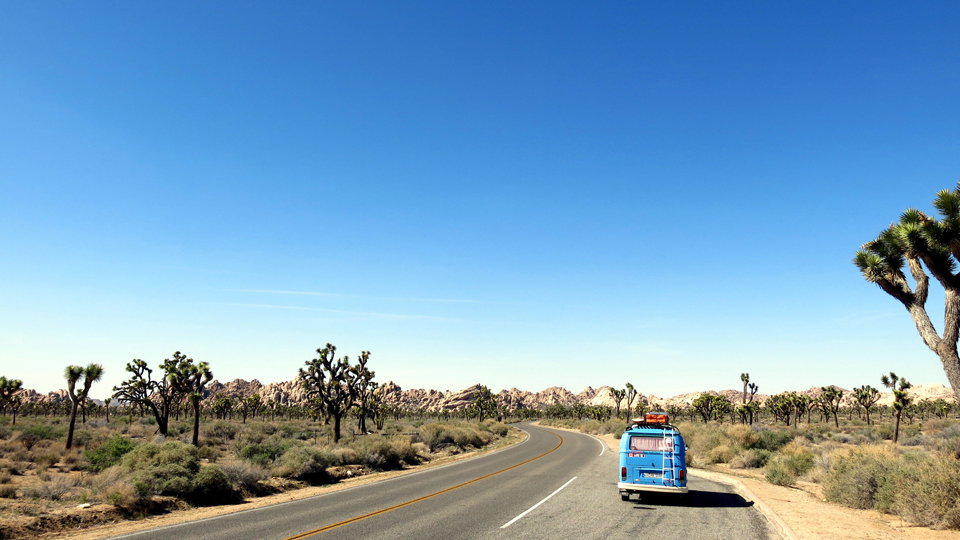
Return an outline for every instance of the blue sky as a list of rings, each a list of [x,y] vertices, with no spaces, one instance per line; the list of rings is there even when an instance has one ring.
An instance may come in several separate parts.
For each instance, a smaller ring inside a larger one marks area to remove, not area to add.
[[[105,396],[133,357],[156,364],[177,350],[210,363],[217,379],[287,380],[328,341],[352,357],[367,349],[378,378],[408,388],[459,389],[478,382],[500,390],[635,384],[641,392],[662,395],[739,386],[739,374],[747,370],[765,393],[830,384],[879,386],[879,375],[892,369],[916,383],[947,383],[937,357],[923,346],[904,308],[862,278],[850,261],[855,250],[910,207],[929,209],[936,190],[955,187],[960,171],[960,45],[957,3],[604,3],[258,3],[3,2],[0,9],[0,373],[43,391],[62,388],[65,365],[102,362],[107,375],[91,394]],[[928,308],[942,320],[942,299],[932,296]]]

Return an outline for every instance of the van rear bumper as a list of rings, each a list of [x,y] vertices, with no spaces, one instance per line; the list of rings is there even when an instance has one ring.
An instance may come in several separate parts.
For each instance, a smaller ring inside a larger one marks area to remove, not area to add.
[[[648,485],[618,482],[618,487],[619,491],[652,492],[671,493],[684,494],[688,493],[688,488],[685,486],[674,486]]]

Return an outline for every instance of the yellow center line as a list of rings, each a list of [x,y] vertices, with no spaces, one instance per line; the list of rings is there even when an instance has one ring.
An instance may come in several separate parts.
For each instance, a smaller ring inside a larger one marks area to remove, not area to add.
[[[438,496],[475,483],[499,474],[516,468],[541,458],[555,451],[563,444],[564,440],[559,434],[554,433],[560,440],[556,447],[542,454],[522,462],[478,478],[402,503],[373,512],[352,518],[320,528],[299,534],[285,539],[286,540],[299,540],[313,535],[331,530],[346,525],[357,522],[415,504],[422,501]]]

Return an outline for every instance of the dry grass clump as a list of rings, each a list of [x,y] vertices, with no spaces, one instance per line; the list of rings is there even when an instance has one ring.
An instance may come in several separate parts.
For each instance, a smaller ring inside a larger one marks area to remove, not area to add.
[[[69,476],[65,475],[58,475],[42,483],[27,490],[27,496],[43,499],[58,501],[66,497],[77,484],[75,480]]]
[[[960,460],[951,454],[942,452],[931,454],[926,452],[888,447],[865,447],[837,450],[832,456],[833,464],[823,484],[825,496],[832,501],[856,508],[873,509],[895,514],[915,524],[935,528],[960,529],[960,508],[956,505],[960,497]]]
[[[302,445],[298,445],[291,448],[279,457],[271,471],[273,475],[277,476],[308,480],[315,482],[327,480],[326,468],[333,465],[336,461],[336,456],[328,451]]]
[[[222,469],[227,476],[233,486],[247,494],[258,494],[261,490],[260,482],[267,481],[270,477],[270,471],[264,467],[259,466],[243,461],[238,461],[231,463],[225,463],[220,465]]]

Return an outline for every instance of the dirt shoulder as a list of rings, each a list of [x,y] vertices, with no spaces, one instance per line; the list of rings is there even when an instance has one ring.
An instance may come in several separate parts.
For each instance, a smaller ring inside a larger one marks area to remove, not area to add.
[[[911,525],[894,516],[883,514],[874,510],[857,510],[830,503],[824,500],[819,484],[803,482],[792,488],[773,485],[765,481],[760,470],[733,470],[726,466],[713,466],[706,471],[741,483],[771,510],[802,540],[960,540],[960,531],[941,531]],[[606,443],[611,451],[619,452],[619,440],[608,434],[598,437]]]
[[[335,484],[309,487],[262,497],[245,499],[242,503],[220,506],[183,509],[134,521],[126,521],[112,505],[100,504],[82,508],[78,507],[62,510],[49,517],[48,532],[28,538],[66,538],[78,540],[93,540],[130,533],[147,529],[192,521],[294,501],[408,474],[491,453],[519,443],[527,438],[527,434],[512,428],[507,436],[484,449],[441,457],[426,463],[402,470],[370,474],[343,480]],[[85,523],[99,524],[73,532],[67,531]],[[64,527],[57,527],[53,522],[63,523]]]

